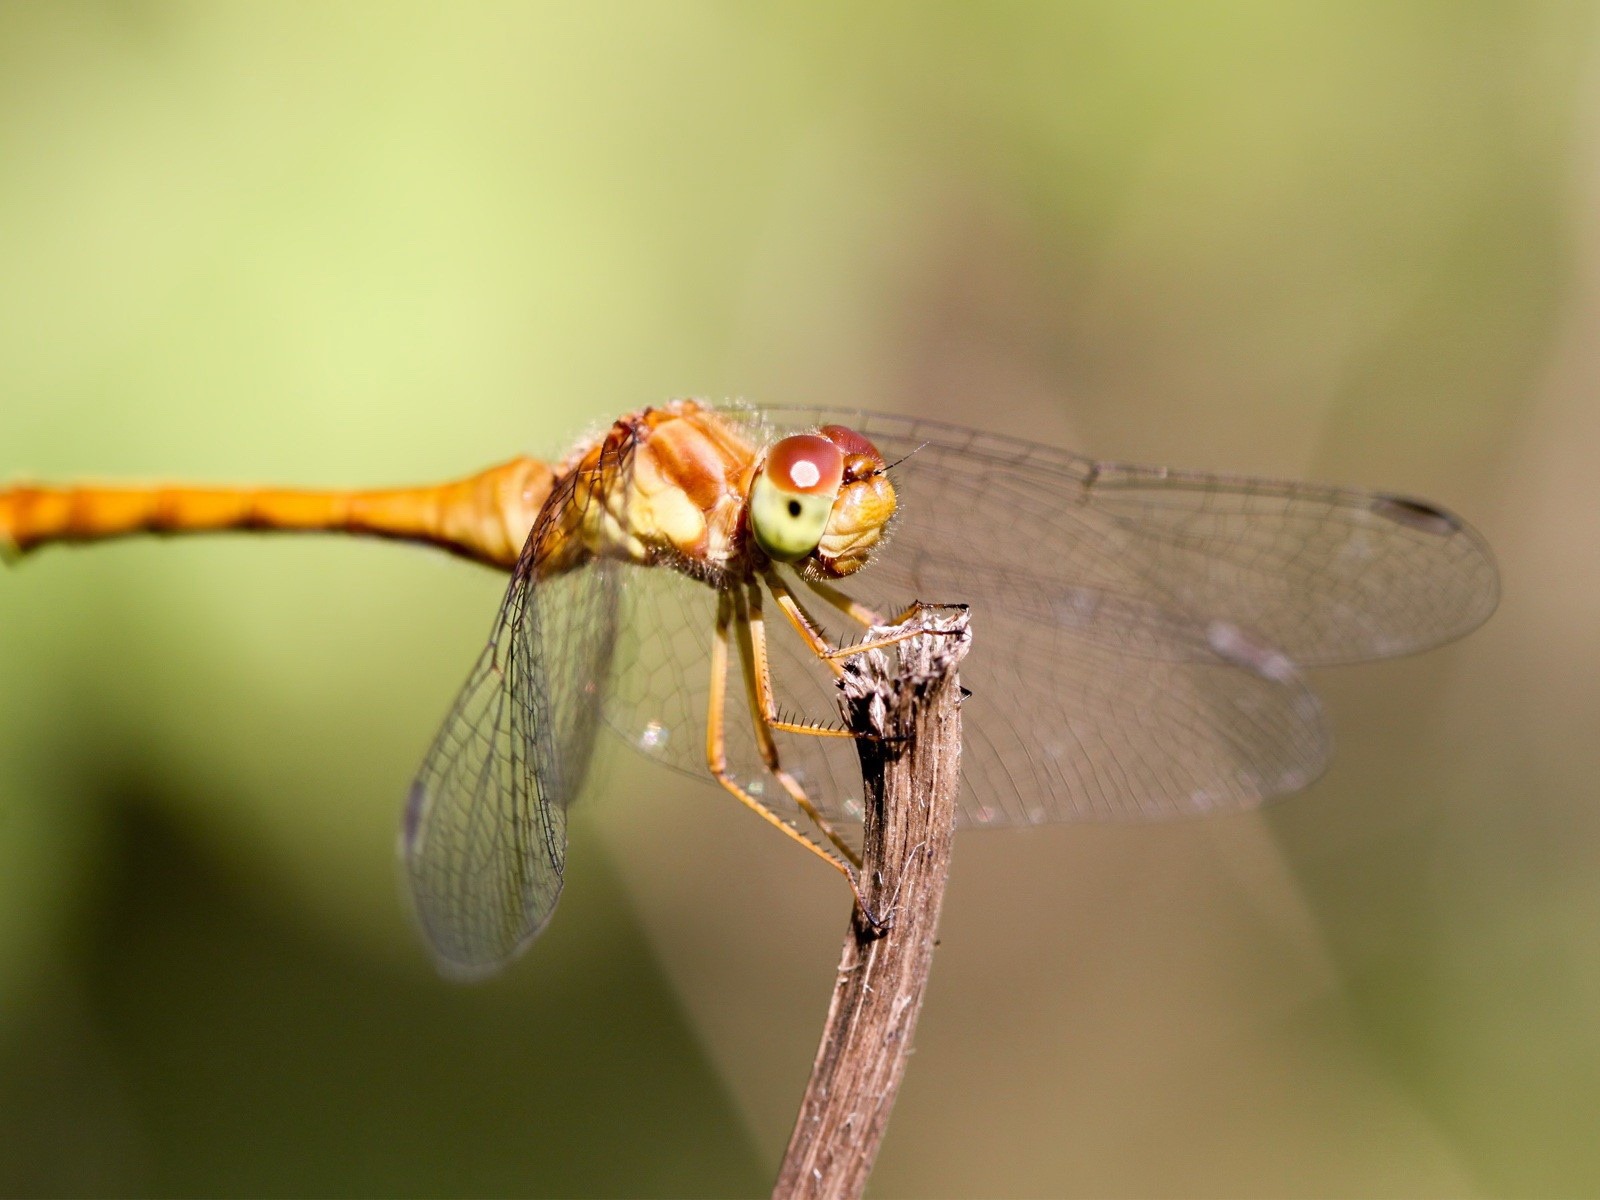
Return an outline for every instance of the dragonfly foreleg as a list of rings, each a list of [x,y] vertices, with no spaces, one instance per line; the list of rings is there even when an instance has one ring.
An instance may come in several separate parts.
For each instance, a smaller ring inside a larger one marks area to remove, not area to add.
[[[867,651],[895,644],[915,635],[918,631],[907,631],[838,648],[826,639],[818,624],[798,601],[775,570],[769,567],[761,575],[789,621],[816,656],[837,676],[843,676],[842,660]],[[751,620],[752,630],[756,635],[760,670],[755,695],[763,715],[770,727],[813,736],[842,737],[875,739],[878,735],[809,722],[785,721],[777,715],[765,648],[764,623],[761,619],[759,589],[752,585],[751,600],[754,615]],[[955,607],[951,606],[930,606],[916,601],[899,620],[904,620],[928,607]],[[848,603],[854,603],[837,592],[833,596]]]
[[[944,630],[915,627],[895,629],[891,632],[873,637],[866,638],[859,642],[833,649],[824,656],[830,662],[851,657],[872,650],[883,649],[922,635],[949,632]],[[896,617],[890,626],[900,626],[921,612],[936,608],[958,608],[965,611],[966,605],[931,605],[915,602],[903,615]]]
[[[886,620],[876,611],[846,595],[830,585],[819,580],[806,579],[802,577],[809,588],[825,601],[864,628],[896,623],[906,618],[904,614],[892,622]]]
[[[819,580],[804,579],[807,586],[826,602],[866,629],[899,626],[927,609],[967,608],[965,604],[939,604],[916,600],[895,615],[885,618],[875,610],[857,601],[828,584]],[[832,658],[845,658],[868,649],[880,648],[904,640],[910,634],[898,634],[891,637],[832,649]]]

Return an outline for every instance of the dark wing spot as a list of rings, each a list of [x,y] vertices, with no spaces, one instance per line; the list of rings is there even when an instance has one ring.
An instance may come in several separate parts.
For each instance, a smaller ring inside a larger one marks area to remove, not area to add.
[[[1460,530],[1460,521],[1450,513],[1423,501],[1395,495],[1380,495],[1373,498],[1372,510],[1378,515],[1405,526],[1440,536],[1448,536]]]

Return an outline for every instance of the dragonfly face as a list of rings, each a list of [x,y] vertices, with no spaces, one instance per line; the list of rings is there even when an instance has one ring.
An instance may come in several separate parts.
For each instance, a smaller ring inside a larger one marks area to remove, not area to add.
[[[775,442],[756,472],[749,494],[748,523],[757,546],[776,562],[799,564],[808,575],[825,579],[845,578],[865,565],[896,510],[896,496],[881,455],[868,439],[842,426],[829,425],[816,434],[796,434]]]

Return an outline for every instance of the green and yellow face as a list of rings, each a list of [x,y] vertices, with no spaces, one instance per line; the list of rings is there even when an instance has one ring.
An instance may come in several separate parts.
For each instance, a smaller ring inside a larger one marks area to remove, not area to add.
[[[749,527],[759,548],[774,561],[799,564],[823,578],[843,578],[864,567],[894,512],[897,500],[881,454],[865,437],[841,426],[825,426],[817,433],[784,437],[770,448],[751,482],[748,511]]]

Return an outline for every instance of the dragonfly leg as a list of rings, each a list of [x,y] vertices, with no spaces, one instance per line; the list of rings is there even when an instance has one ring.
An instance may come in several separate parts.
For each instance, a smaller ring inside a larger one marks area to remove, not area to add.
[[[887,621],[874,610],[850,597],[828,584],[819,580],[803,580],[811,590],[828,603],[864,628],[892,624],[904,619],[907,614],[903,615],[893,622]]]
[[[757,718],[756,729],[765,762],[796,803],[817,825],[838,853],[816,843],[757,799],[728,772],[726,761],[725,722],[729,635],[733,620],[733,600],[727,591],[719,595],[716,623],[711,646],[711,670],[707,722],[707,765],[714,779],[749,809],[845,876],[859,908],[873,929],[880,932],[888,928],[888,922],[878,917],[866,900],[859,883],[860,856],[838,836],[791,776],[780,770],[770,733]]]
[[[830,655],[835,648],[827,639],[816,622],[798,601],[776,571],[770,566],[762,572],[762,577],[786,617],[802,639],[819,659],[826,663],[836,676],[843,675],[843,668]]]
[[[798,780],[782,768],[773,728],[760,710],[760,679],[766,679],[770,701],[770,678],[764,653],[764,638],[760,638],[759,591],[753,586],[751,590],[756,606],[756,618],[752,620],[743,600],[735,592],[736,618],[740,627],[739,648],[747,696],[752,705],[751,716],[759,751],[768,770],[838,854],[848,863],[848,868],[826,849],[805,838],[804,844],[844,873],[853,893],[857,906],[874,936],[882,935],[892,925],[892,912],[881,917],[869,902],[861,887],[860,876],[862,861],[859,853],[842,838],[825,815],[813,803]],[[818,728],[789,724],[787,728],[800,732],[817,732]],[[800,836],[786,823],[785,830]],[[844,731],[830,731],[852,736]]]
[[[860,603],[827,583],[816,580],[805,580],[807,586],[825,601],[865,628],[899,625],[927,609],[955,608],[966,609],[964,604],[932,604],[917,600],[893,616],[886,618],[873,609]],[[901,640],[907,635],[900,635],[885,641],[840,648],[836,653],[840,657],[847,657],[852,653]]]
[[[770,729],[819,737],[853,738],[861,736],[850,730],[817,722],[786,720],[777,712],[772,683],[760,584],[751,584],[747,601],[741,594],[735,594],[741,631],[741,651],[748,645],[753,677],[749,682],[752,698],[762,723]],[[832,666],[833,649],[809,621],[802,617],[796,626],[818,657]],[[779,579],[777,595],[781,606],[785,592]],[[773,581],[770,577],[767,582],[771,588]]]

